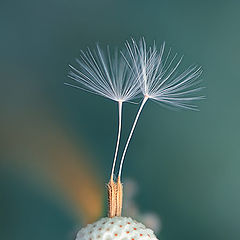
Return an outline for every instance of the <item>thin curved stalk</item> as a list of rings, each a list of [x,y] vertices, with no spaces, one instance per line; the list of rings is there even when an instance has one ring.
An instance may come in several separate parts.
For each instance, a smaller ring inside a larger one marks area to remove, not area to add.
[[[148,96],[145,96],[140,106],[136,116],[131,130],[125,146],[122,156],[120,164],[118,176],[119,180],[120,180],[121,176],[122,168],[125,156],[131,139],[135,128],[140,115],[144,106],[148,99]]]
[[[118,123],[118,133],[116,145],[114,157],[113,162],[111,174],[111,180],[113,180],[113,177],[116,163],[119,147],[120,140],[121,134],[122,118],[122,101],[118,101],[119,118]]]

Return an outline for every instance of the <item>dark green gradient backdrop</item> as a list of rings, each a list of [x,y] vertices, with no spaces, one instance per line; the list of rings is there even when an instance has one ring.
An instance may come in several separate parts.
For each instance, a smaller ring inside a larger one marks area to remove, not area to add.
[[[90,95],[62,85],[67,81],[68,64],[73,63],[80,50],[97,42],[104,44],[119,45],[131,37],[145,36],[148,42],[155,40],[160,45],[164,40],[174,51],[185,55],[183,65],[187,66],[193,63],[202,65],[204,70],[203,77],[207,99],[199,104],[201,112],[174,112],[152,103],[147,104],[139,123],[129,149],[123,171],[124,177],[130,177],[139,183],[141,192],[138,197],[137,202],[141,209],[154,211],[161,217],[163,228],[158,237],[163,240],[240,240],[240,125],[240,110],[239,105],[240,73],[239,69],[240,41],[239,25],[240,21],[240,1],[204,0],[158,0],[152,1],[128,0],[89,0],[27,1],[1,0],[0,5],[0,70],[1,76],[0,113],[1,131],[8,135],[8,125],[17,127],[16,132],[27,125],[28,114],[25,108],[33,105],[49,110],[54,121],[58,121],[72,135],[90,151],[93,158],[92,164],[96,166],[99,180],[106,183],[110,170],[116,134],[117,109],[115,104],[100,97]],[[11,147],[6,151],[6,138],[1,136],[1,159],[0,186],[0,240],[48,240],[73,239],[75,227],[82,225],[68,209],[66,202],[61,203],[50,194],[44,194],[46,182],[39,186],[23,180],[19,173],[22,166],[16,168],[7,164],[13,156],[17,146]],[[123,137],[126,137],[137,107],[133,105],[124,105],[124,128]],[[38,137],[38,129],[33,127],[29,130],[33,137],[33,143]],[[29,175],[36,175],[30,168]],[[8,140],[12,141],[15,136],[11,136]],[[28,148],[30,159],[32,153]],[[36,158],[32,161],[42,161]],[[33,110],[38,112],[38,107]]]

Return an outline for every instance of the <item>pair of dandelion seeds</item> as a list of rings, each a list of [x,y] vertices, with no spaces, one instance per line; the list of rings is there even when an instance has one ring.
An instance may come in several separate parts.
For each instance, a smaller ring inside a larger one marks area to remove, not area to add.
[[[191,66],[184,70],[180,71],[179,66],[183,57],[180,57],[176,54],[172,54],[171,49],[166,52],[164,43],[158,50],[155,43],[151,46],[148,46],[143,37],[137,42],[133,39],[126,41],[125,46],[122,50],[116,50],[112,52],[109,47],[105,49],[100,48],[98,44],[95,50],[81,51],[80,58],[77,59],[78,67],[70,66],[71,70],[68,76],[78,84],[66,84],[110,99],[118,103],[118,132],[110,179],[108,186],[108,195],[109,205],[108,214],[110,218],[117,216],[121,216],[122,202],[122,191],[121,176],[123,164],[128,147],[136,126],[141,113],[146,103],[151,100],[171,108],[180,108],[184,109],[197,110],[193,102],[204,98],[203,96],[199,96],[198,93],[202,88],[199,84],[201,80],[199,78],[202,72],[201,67],[195,66]],[[131,102],[135,99],[141,99],[139,108],[132,126],[120,159],[119,169],[116,183],[114,180],[115,167],[118,158],[122,124],[122,109],[125,102]]]

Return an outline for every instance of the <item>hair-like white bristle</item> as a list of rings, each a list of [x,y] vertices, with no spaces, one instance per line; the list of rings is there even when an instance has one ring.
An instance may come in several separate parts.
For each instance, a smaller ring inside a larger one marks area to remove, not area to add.
[[[140,83],[141,90],[143,95],[162,104],[178,108],[182,108],[196,110],[196,106],[191,103],[195,100],[199,100],[205,98],[202,96],[198,96],[195,94],[204,88],[197,86],[200,82],[199,78],[202,72],[201,67],[195,66],[191,66],[180,73],[178,69],[183,57],[180,57],[176,54],[172,56],[171,49],[165,53],[165,43],[161,44],[160,50],[157,50],[155,42],[152,47],[148,47],[143,37],[138,43],[134,40],[125,43],[129,54],[124,55],[125,59],[130,67],[135,73]]]
[[[71,70],[68,76],[80,84],[78,85],[67,84],[90,92],[96,94],[100,95],[118,102],[120,101],[122,102],[129,101],[135,98],[140,92],[140,88],[139,83],[131,69],[128,66],[122,55],[121,55],[117,49],[112,54],[109,47],[107,47],[106,51],[103,50],[97,45],[96,49],[91,51],[88,47],[87,52],[81,51],[80,58],[76,60],[79,66],[80,67],[74,67],[70,65]]]

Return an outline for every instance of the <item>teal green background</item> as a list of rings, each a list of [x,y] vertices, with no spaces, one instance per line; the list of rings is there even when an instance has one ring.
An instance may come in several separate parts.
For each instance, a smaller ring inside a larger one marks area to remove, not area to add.
[[[0,54],[1,86],[0,121],[2,130],[7,131],[5,124],[10,122],[13,126],[19,123],[19,119],[26,118],[25,108],[37,102],[53,109],[54,120],[60,121],[68,132],[81,140],[95,158],[92,164],[97,166],[99,177],[103,183],[108,180],[115,141],[117,114],[116,103],[64,86],[63,83],[67,81],[68,64],[74,62],[74,58],[78,56],[79,50],[94,46],[96,42],[113,46],[122,45],[125,40],[142,36],[150,43],[154,40],[160,45],[164,41],[176,52],[185,55],[183,65],[187,66],[193,63],[202,65],[204,71],[203,82],[207,99],[199,103],[200,112],[180,111],[171,111],[153,103],[148,103],[139,122],[129,149],[123,171],[123,176],[133,178],[139,185],[141,190],[136,201],[142,210],[150,210],[160,215],[163,227],[158,237],[162,240],[240,240],[240,125],[239,91],[240,85],[240,73],[239,69],[240,41],[239,25],[240,21],[240,2],[232,0],[226,1],[167,0],[143,1],[91,0],[9,1],[1,0],[0,5]],[[0,239],[9,240],[47,240],[74,239],[74,230],[82,224],[68,210],[67,203],[60,203],[50,194],[44,194],[44,184],[39,187],[21,177],[20,170],[5,163],[0,165]],[[124,108],[124,128],[123,137],[126,137],[138,106],[126,104]],[[5,138],[1,137],[1,162],[8,162],[12,156],[3,151]],[[34,139],[38,137],[35,129],[31,129]],[[16,148],[10,148],[9,152],[14,152]]]

